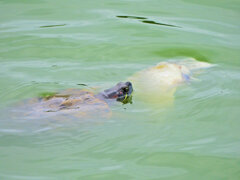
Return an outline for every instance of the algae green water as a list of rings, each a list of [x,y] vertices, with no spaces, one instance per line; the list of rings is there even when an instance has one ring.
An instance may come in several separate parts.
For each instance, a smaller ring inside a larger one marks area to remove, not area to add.
[[[240,179],[240,20],[240,2],[236,0],[183,0],[159,1],[155,0],[119,1],[101,0],[97,1],[29,0],[0,0],[0,163],[0,179],[139,179],[236,179]],[[6,110],[14,104],[46,92],[53,92],[68,88],[92,88],[97,91],[107,88],[120,81],[124,81],[134,73],[162,61],[180,57],[190,57],[217,65],[204,71],[196,77],[197,79],[178,88],[172,106],[153,106],[133,96],[133,104],[122,105],[116,104],[112,106],[113,115],[111,119],[66,120],[28,119],[10,116]]]

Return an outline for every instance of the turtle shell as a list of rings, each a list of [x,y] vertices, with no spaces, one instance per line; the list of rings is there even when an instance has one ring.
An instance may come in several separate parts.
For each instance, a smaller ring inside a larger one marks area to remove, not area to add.
[[[111,116],[111,111],[108,105],[105,101],[98,98],[94,95],[94,93],[87,90],[72,89],[68,89],[59,93],[54,94],[44,97],[39,98],[35,98],[25,101],[24,104],[15,109],[15,112],[19,112],[23,113],[25,118],[47,118],[52,117],[75,118],[79,119],[94,117],[100,117],[105,118]]]

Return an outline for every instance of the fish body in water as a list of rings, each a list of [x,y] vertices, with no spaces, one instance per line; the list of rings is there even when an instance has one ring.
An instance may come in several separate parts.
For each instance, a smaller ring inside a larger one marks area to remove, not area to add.
[[[172,101],[177,87],[178,86],[193,79],[193,75],[197,70],[214,66],[208,63],[196,61],[197,60],[190,58],[192,59],[186,59],[178,61],[171,61],[161,62],[154,66],[136,73],[128,79],[134,84],[135,90],[135,98],[139,97],[145,101],[152,102],[168,102]]]

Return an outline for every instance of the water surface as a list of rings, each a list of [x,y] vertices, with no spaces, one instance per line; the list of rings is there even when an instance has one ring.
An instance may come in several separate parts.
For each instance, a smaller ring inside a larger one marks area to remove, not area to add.
[[[0,0],[0,110],[0,179],[139,179],[240,179],[240,123],[239,119],[240,95],[240,3],[236,0],[227,1],[211,0],[179,0],[165,1],[149,0],[131,1],[127,0],[116,2],[108,0],[94,1],[59,1]],[[180,57],[190,57],[217,65],[196,76],[197,80],[179,87],[175,95],[174,104],[169,107],[155,107],[135,97],[133,105],[116,104],[112,106],[113,116],[109,119],[94,118],[83,121],[77,119],[55,120],[41,119],[29,120],[23,117],[11,117],[6,110],[14,104],[35,96],[40,93],[70,88],[89,88],[95,91],[100,91],[128,78],[134,73],[162,61]]]

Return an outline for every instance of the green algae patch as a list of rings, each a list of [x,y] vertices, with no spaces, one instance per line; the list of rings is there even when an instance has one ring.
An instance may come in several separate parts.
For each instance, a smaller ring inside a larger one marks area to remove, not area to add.
[[[49,99],[56,95],[56,92],[43,92],[39,94],[39,97],[42,98]]]

